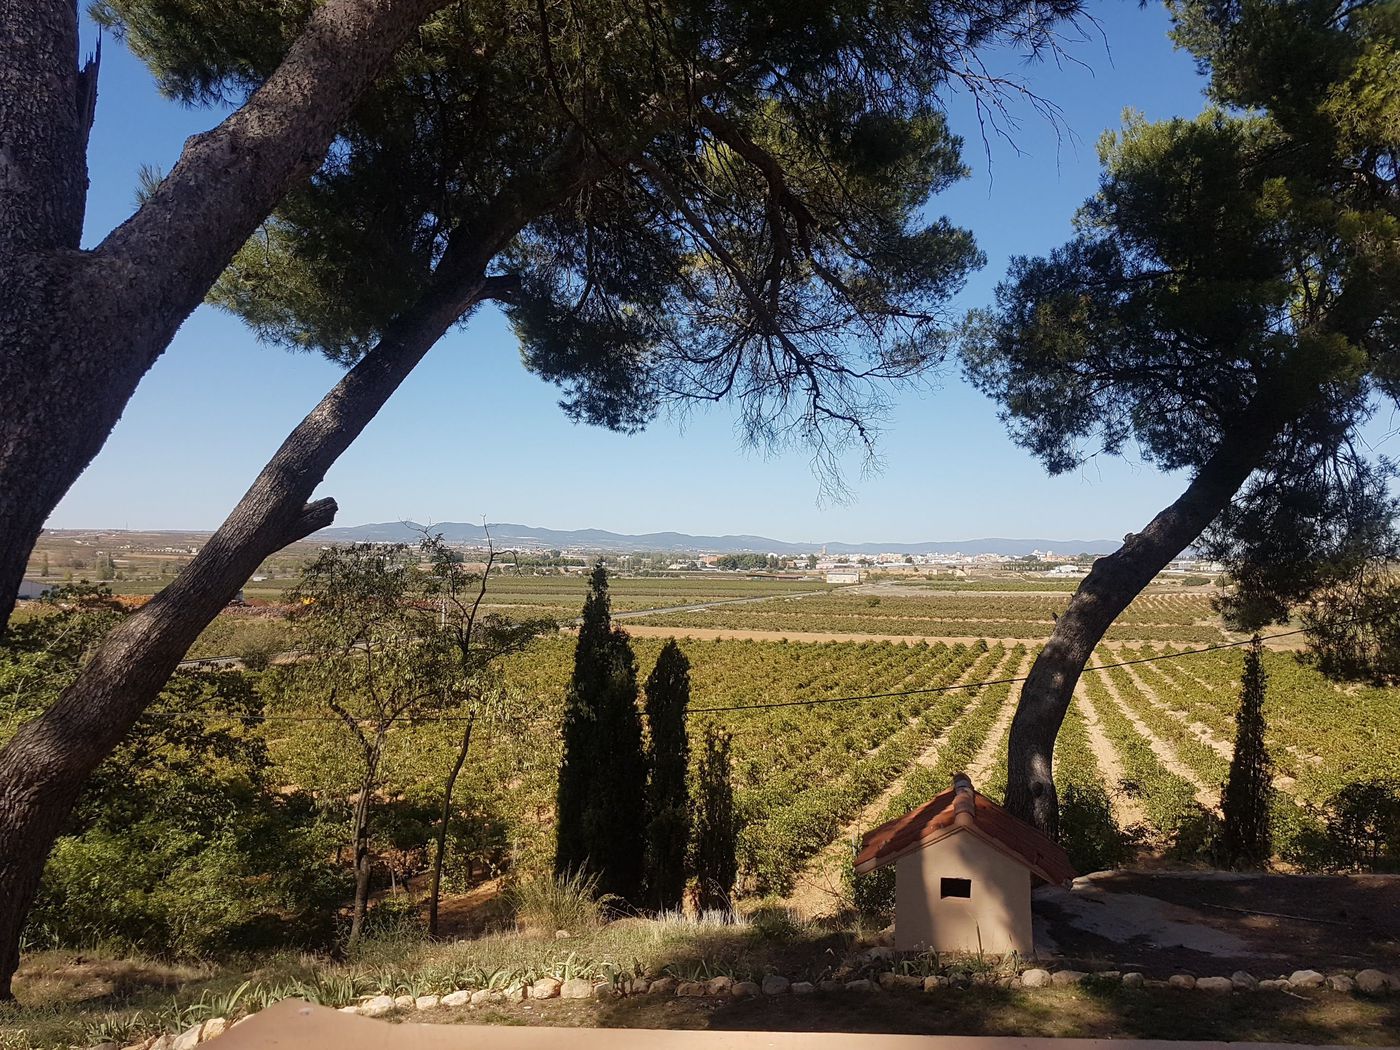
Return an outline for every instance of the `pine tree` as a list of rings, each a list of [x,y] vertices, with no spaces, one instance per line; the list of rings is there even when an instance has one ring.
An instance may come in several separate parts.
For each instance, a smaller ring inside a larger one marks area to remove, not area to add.
[[[1263,712],[1267,681],[1262,661],[1262,643],[1257,635],[1245,655],[1240,705],[1237,716],[1236,740],[1227,783],[1222,794],[1223,825],[1220,842],[1220,860],[1228,866],[1254,868],[1267,866],[1272,853],[1270,806],[1272,791],[1272,771],[1265,743],[1265,723]]]
[[[693,863],[698,885],[697,905],[701,911],[729,909],[738,870],[737,855],[738,821],[735,813],[731,777],[731,736],[710,727],[706,731],[703,753],[698,767],[694,829]]]
[[[680,908],[687,878],[686,856],[690,832],[690,818],[688,784],[689,746],[685,723],[690,691],[689,661],[674,640],[667,640],[645,685],[647,719],[650,733],[647,808],[648,819],[646,864],[649,902],[660,911]]]
[[[594,566],[583,611],[564,717],[564,747],[557,794],[556,874],[565,875],[586,871],[597,875],[599,893],[614,895],[629,903],[641,904],[644,878],[644,827],[639,811],[645,797],[647,769],[637,702],[636,660],[625,632],[612,626],[606,570],[601,561]]]

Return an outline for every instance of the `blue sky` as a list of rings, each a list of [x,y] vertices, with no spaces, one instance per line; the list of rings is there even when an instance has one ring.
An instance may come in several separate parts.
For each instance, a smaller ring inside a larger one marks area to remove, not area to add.
[[[318,494],[337,497],[340,525],[399,519],[508,521],[559,528],[599,527],[624,532],[758,533],[790,540],[914,541],[978,537],[1113,538],[1139,527],[1177,494],[1184,481],[1132,460],[1100,459],[1076,474],[1052,478],[1007,438],[993,404],[948,371],[930,392],[901,395],[885,422],[878,473],[862,477],[859,460],[851,464],[852,499],[842,505],[823,501],[803,450],[771,456],[744,450],[724,406],[679,422],[659,419],[645,435],[621,436],[573,424],[558,410],[556,391],[521,368],[516,343],[498,314],[488,309],[442,341],[330,473]],[[201,307],[147,376],[105,448],[55,511],[52,527],[214,528],[285,435],[335,381],[339,370],[321,359],[260,346],[235,318]],[[1063,110],[1060,131],[1024,107],[1011,145],[992,139],[990,165],[967,99],[950,100],[950,123],[965,139],[972,177],[933,201],[933,208],[972,230],[989,260],[954,304],[960,309],[987,302],[1011,255],[1042,253],[1066,238],[1074,210],[1097,183],[1096,138],[1131,105],[1154,119],[1200,111],[1203,85],[1188,56],[1171,48],[1164,11],[1117,0],[1091,8],[1101,27],[1072,50],[1081,64],[1023,65],[1012,55],[1001,64]],[[187,136],[213,125],[218,114],[180,107],[160,97],[144,67],[110,38],[104,45],[97,116],[92,138],[87,240],[93,244],[131,211],[138,169],[145,162],[169,169]]]

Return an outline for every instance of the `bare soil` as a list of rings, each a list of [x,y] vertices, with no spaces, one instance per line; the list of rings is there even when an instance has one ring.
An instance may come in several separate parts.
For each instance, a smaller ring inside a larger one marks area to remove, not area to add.
[[[1139,968],[1153,977],[1185,972],[1196,976],[1227,975],[1240,968],[1264,979],[1308,967],[1324,972],[1372,967],[1388,971],[1400,968],[1400,876],[1249,875],[1214,872],[1159,872],[1121,871],[1100,873],[1077,881],[1072,891],[1044,887],[1036,891],[1037,946],[1051,946],[1067,960]]]

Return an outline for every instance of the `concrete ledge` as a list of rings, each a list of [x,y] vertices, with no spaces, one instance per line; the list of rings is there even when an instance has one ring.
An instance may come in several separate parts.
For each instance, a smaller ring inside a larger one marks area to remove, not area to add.
[[[293,1000],[285,1000],[240,1023],[208,1044],[220,1050],[487,1050],[556,1050],[565,1043],[573,1050],[869,1050],[1237,1050],[1245,1046],[1261,1050],[1304,1050],[1295,1044],[979,1037],[793,1032],[703,1031],[665,1031],[638,1029],[538,1028],[459,1025],[391,1024]]]

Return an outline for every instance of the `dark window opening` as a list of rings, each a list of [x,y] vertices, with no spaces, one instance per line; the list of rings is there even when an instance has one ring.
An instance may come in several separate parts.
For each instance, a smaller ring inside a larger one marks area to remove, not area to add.
[[[971,898],[971,880],[962,878],[941,878],[940,896],[945,899],[950,898]]]

